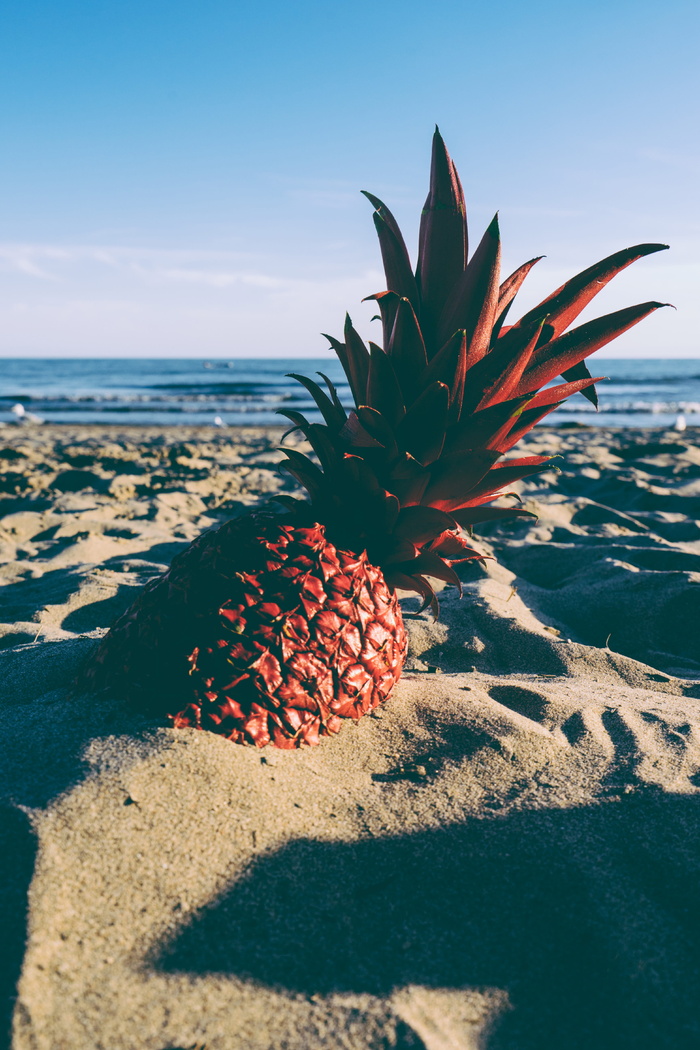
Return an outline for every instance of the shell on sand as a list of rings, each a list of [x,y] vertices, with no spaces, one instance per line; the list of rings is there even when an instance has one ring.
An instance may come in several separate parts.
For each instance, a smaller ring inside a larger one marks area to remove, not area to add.
[[[276,432],[49,428],[3,436],[2,601],[2,794],[0,843],[4,940],[2,1025],[13,1023],[16,1050],[165,1050],[202,1044],[211,1050],[424,1047],[428,1050],[657,1047],[688,1048],[700,1045],[698,922],[700,743],[700,452],[697,433],[538,429],[527,448],[563,451],[562,473],[522,484],[522,498],[540,517],[489,530],[478,542],[499,561],[465,571],[465,598],[443,589],[440,621],[406,610],[411,642],[408,670],[384,709],[308,752],[258,752],[194,730],[173,730],[139,722],[119,705],[69,695],[70,682],[97,639],[142,584],[201,530],[285,485],[274,471]]]

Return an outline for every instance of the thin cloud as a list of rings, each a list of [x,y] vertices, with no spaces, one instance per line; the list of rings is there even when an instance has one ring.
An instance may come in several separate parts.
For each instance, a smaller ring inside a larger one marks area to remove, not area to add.
[[[240,254],[181,249],[147,249],[136,247],[95,246],[85,245],[58,246],[42,244],[22,244],[0,243],[0,267],[15,273],[34,278],[55,281],[69,279],[69,270],[78,268],[84,276],[86,268],[118,270],[146,281],[198,284],[221,288],[239,284],[271,289],[281,286],[280,278],[257,270],[221,269],[221,262],[237,263],[241,261]]]
[[[15,244],[0,244],[0,265],[3,269],[41,280],[55,281],[58,277],[39,262],[51,261],[63,258],[65,253],[60,249],[48,246],[39,246]]]
[[[247,285],[253,287],[275,289],[282,287],[285,282],[278,278],[260,273],[209,271],[201,269],[171,268],[148,268],[141,266],[134,266],[134,272],[144,277],[164,282],[185,283],[202,285],[214,288],[223,288],[239,285]]]
[[[267,267],[242,267],[240,263],[253,261],[239,253],[209,252],[198,249],[156,249],[152,248],[74,245],[69,246],[0,244],[0,264],[15,273],[54,281],[87,283],[99,276],[101,270],[110,271],[113,279],[120,271],[124,280],[135,280],[142,285],[189,285],[220,289],[241,286],[276,293],[296,292],[307,288],[330,287],[360,278],[380,283],[384,280],[375,269],[358,274],[326,276],[293,276],[286,272],[289,260],[267,260]]]

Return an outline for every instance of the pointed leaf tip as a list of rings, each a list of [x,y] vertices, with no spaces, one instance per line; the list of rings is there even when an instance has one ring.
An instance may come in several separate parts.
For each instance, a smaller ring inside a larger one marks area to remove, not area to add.
[[[362,191],[363,195],[370,201],[375,209],[373,219],[376,231],[379,238],[380,248],[388,289],[409,298],[416,309],[419,309],[419,295],[404,238],[393,214],[381,200],[367,191]]]
[[[608,256],[577,274],[522,317],[518,323],[520,325],[526,324],[545,313],[549,314],[548,323],[552,328],[548,338],[552,340],[563,334],[570,325],[599,292],[619,273],[638,259],[664,249],[665,245],[654,243],[642,243],[627,248]]]
[[[418,258],[416,277],[421,299],[419,314],[429,359],[435,354],[445,340],[441,340],[438,330],[441,314],[452,289],[464,271],[468,256],[468,238],[464,195],[457,171],[438,129],[433,136],[429,189],[421,215]]]

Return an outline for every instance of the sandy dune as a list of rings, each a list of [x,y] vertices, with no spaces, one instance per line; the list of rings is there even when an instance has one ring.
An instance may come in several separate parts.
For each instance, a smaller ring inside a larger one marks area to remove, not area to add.
[[[571,1048],[695,1048],[700,1046],[700,798],[700,450],[697,432],[538,429],[527,448],[560,452],[559,467],[522,484],[522,498],[540,517],[481,531],[479,543],[498,560],[464,570],[464,597],[445,587],[437,624],[405,600],[411,643],[409,668],[386,708],[307,752],[254,751],[206,734],[142,723],[116,703],[68,695],[71,681],[97,639],[141,586],[199,531],[289,485],[275,470],[277,433],[244,431],[7,427],[0,431],[0,474],[2,806],[0,813],[0,900],[6,932],[1,966],[4,1031],[13,1021],[15,1050],[171,1050],[199,1045],[215,1050],[409,1050],[567,1050]]]

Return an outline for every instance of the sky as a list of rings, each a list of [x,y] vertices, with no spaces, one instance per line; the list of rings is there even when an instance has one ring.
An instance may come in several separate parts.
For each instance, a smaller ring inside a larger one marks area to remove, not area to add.
[[[382,198],[396,214],[413,254],[427,186],[431,135],[437,122],[460,172],[467,200],[473,246],[497,209],[502,230],[504,276],[533,255],[547,255],[529,277],[515,304],[524,312],[574,273],[615,250],[640,242],[667,242],[672,250],[643,259],[619,276],[596,300],[587,317],[650,299],[673,303],[678,309],[658,311],[604,350],[605,357],[700,357],[700,65],[697,61],[700,15],[698,0],[539,0],[490,3],[467,0],[195,0],[4,0],[0,19],[0,357],[319,357],[328,351],[321,332],[340,334],[346,309],[364,334],[380,339],[366,296],[384,288],[369,203],[359,194],[365,188]]]

